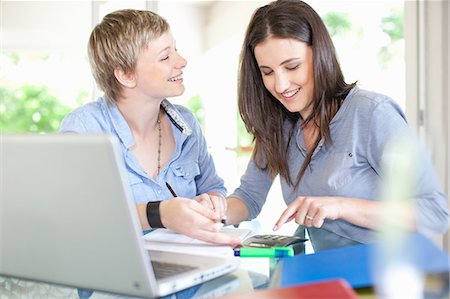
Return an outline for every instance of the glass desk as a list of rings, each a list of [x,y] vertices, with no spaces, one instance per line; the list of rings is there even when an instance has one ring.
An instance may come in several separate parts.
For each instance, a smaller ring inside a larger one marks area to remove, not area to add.
[[[256,258],[250,259],[242,259],[241,265],[239,269],[231,273],[201,284],[164,297],[164,299],[170,298],[179,299],[202,298],[213,298],[223,296],[228,294],[245,293],[258,289],[266,288],[269,284],[269,259]],[[30,281],[7,277],[0,276],[0,298],[63,298],[76,299],[80,298],[77,288],[67,287],[47,283]],[[81,298],[100,299],[108,299],[131,298],[125,296],[106,293],[96,291],[90,296],[81,296]],[[256,269],[256,271],[250,271],[249,268]]]
[[[269,284],[270,259],[266,258],[241,258],[241,264],[238,270],[200,285],[195,286],[163,298],[211,298],[223,296],[227,294],[247,293],[257,289],[267,288]],[[77,289],[72,287],[66,287],[58,285],[0,276],[0,299],[7,298],[63,298],[76,299],[80,298]],[[124,296],[100,292],[96,291],[89,297],[81,297],[93,299],[129,298]],[[243,222],[239,227],[251,229],[256,233],[261,233],[261,228],[257,220]]]

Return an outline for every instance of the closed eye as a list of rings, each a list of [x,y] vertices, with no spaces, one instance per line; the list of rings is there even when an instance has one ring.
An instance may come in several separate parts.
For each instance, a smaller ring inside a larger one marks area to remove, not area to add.
[[[295,70],[299,68],[300,64],[296,64],[298,65],[290,66],[286,66],[286,69],[289,70]]]
[[[169,56],[167,56],[163,58],[162,57],[161,61],[164,61],[169,59]]]
[[[267,76],[272,74],[273,73],[273,69],[267,66],[262,65],[260,66],[259,67],[260,71],[263,76]]]

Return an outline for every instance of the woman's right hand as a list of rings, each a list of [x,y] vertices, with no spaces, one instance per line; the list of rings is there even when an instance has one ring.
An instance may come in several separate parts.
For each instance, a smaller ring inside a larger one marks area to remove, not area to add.
[[[217,214],[213,210],[202,205],[195,200],[177,197],[172,199],[163,201],[160,204],[160,209],[161,221],[164,226],[169,229],[203,241],[217,244],[235,246],[240,245],[241,241],[237,238],[221,233],[220,230],[223,226]]]

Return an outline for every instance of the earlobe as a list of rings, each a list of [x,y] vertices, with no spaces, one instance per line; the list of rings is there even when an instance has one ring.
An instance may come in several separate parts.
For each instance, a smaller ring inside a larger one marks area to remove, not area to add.
[[[136,80],[134,75],[133,72],[126,72],[120,68],[117,67],[114,71],[114,74],[117,80],[123,85],[128,88],[134,88],[136,85]]]

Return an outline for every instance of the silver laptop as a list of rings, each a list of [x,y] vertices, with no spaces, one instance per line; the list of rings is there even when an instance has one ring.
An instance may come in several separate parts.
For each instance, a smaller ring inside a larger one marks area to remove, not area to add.
[[[233,271],[239,266],[236,258],[208,257],[144,250],[142,234],[133,201],[130,196],[122,159],[114,140],[106,135],[78,135],[58,134],[0,135],[0,168],[0,275],[4,275],[126,295],[152,297],[167,295]]]

